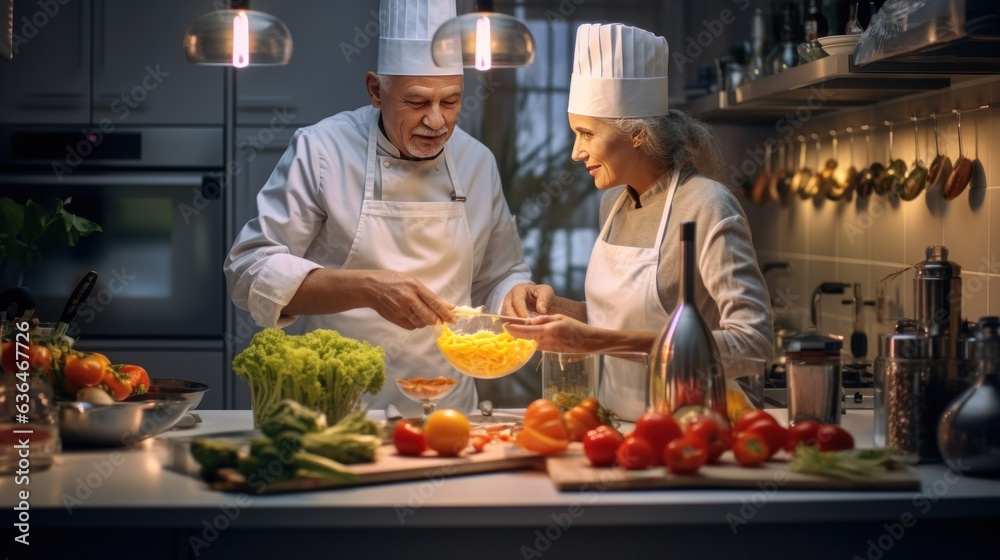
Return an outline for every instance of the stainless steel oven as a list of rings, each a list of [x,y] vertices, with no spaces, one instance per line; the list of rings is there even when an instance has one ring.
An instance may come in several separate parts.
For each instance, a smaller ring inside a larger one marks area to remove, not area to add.
[[[222,188],[223,141],[221,128],[149,128],[113,130],[7,129],[0,132],[0,196],[22,201],[30,199],[49,207],[54,199],[69,200],[67,210],[98,223],[104,231],[81,238],[76,247],[43,247],[36,261],[29,266],[4,260],[3,281],[9,283],[17,276],[40,298],[36,314],[43,320],[57,320],[68,295],[87,270],[96,270],[100,277],[88,301],[80,309],[74,325],[80,347],[99,349],[114,359],[143,363],[153,376],[176,377],[207,382],[215,390],[206,395],[206,408],[221,408],[226,394],[223,357],[224,322],[226,299],[222,266],[226,250],[224,235],[224,194]]]

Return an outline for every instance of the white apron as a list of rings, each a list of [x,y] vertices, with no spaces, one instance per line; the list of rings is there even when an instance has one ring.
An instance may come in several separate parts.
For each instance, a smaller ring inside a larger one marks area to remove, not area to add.
[[[673,172],[667,192],[667,196],[653,247],[646,248],[612,245],[605,241],[615,216],[629,198],[628,191],[624,192],[614,206],[602,228],[593,248],[586,274],[585,289],[588,323],[597,327],[618,330],[661,330],[671,315],[662,307],[657,290],[657,272],[661,246],[678,180],[679,173]],[[604,356],[604,368],[598,397],[601,403],[627,421],[636,421],[647,408],[649,360],[634,360]]]
[[[341,268],[393,270],[415,277],[445,300],[460,305],[470,305],[473,263],[473,244],[464,206],[465,195],[458,180],[449,145],[434,160],[412,161],[376,155],[380,111],[376,111],[371,119],[368,143],[363,205],[356,233],[349,253]],[[323,326],[382,347],[386,350],[387,379],[381,393],[364,398],[370,409],[383,409],[392,402],[408,418],[422,415],[421,405],[409,399],[399,391],[395,379],[410,377],[434,378],[441,375],[458,379],[458,386],[449,396],[437,403],[438,408],[455,408],[465,413],[475,409],[476,394],[474,380],[451,367],[436,346],[433,326],[409,331],[385,320],[369,307],[323,317]],[[452,202],[388,202],[382,200],[382,193],[391,190],[404,192],[409,184],[421,191],[443,185],[452,188]],[[375,164],[381,166],[381,180],[376,193]]]

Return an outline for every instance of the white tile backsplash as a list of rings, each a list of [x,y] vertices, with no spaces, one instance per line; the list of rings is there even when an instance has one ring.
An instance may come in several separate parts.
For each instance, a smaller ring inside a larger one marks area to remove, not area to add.
[[[987,314],[1000,315],[1000,111],[990,108],[962,113],[963,146],[966,153],[980,162],[973,186],[951,202],[944,201],[940,191],[925,191],[915,201],[903,202],[874,195],[865,200],[852,195],[850,200],[815,202],[791,198],[782,205],[770,203],[748,214],[762,262],[788,259],[794,264],[791,272],[769,275],[769,286],[784,295],[783,321],[799,329],[808,327],[812,290],[822,281],[861,282],[865,298],[874,299],[876,282],[890,272],[923,260],[927,245],[944,244],[949,248],[951,259],[964,267],[963,315],[973,320]],[[996,79],[858,110],[810,121],[800,132],[827,134],[830,128],[839,128],[869,124],[877,126],[872,136],[872,155],[879,162],[885,162],[889,135],[881,122],[888,119],[898,122],[894,127],[893,155],[911,164],[916,155],[929,165],[935,156],[933,124],[928,117],[931,111],[939,112],[940,149],[955,161],[959,156],[957,120],[950,109],[977,107],[985,103],[1000,104],[1000,79]],[[896,319],[913,314],[912,269],[887,284],[889,318],[879,323],[872,308],[864,320],[869,336],[869,357],[876,355],[878,334],[890,331]],[[824,296],[824,328],[851,330],[850,307],[840,305],[836,296]],[[858,133],[854,153],[856,165],[860,168],[869,164],[865,133]],[[847,147],[846,136],[841,136],[839,159],[846,166],[852,153]],[[912,125],[905,121],[912,115],[919,117],[916,150]],[[833,156],[829,140],[823,143],[822,159]],[[808,163],[812,167],[814,145],[810,145]]]

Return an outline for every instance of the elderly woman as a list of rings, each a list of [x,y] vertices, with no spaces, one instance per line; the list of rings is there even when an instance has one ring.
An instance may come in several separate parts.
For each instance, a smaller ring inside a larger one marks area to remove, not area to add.
[[[569,99],[569,123],[576,137],[571,158],[584,164],[603,194],[600,210],[602,227],[590,257],[585,284],[586,302],[579,302],[556,296],[550,286],[529,284],[518,285],[505,297],[504,313],[526,316],[530,310],[543,314],[528,325],[507,325],[512,334],[537,340],[541,350],[560,352],[634,351],[649,352],[680,298],[680,224],[685,221],[697,222],[695,288],[698,309],[711,328],[722,355],[773,358],[772,320],[767,291],[756,258],[746,217],[731,191],[711,177],[720,175],[721,159],[719,141],[705,124],[667,106],[668,47],[665,39],[640,29],[617,24],[603,25],[584,24],[578,30]],[[628,392],[624,386],[615,391],[616,379],[605,379],[611,386],[602,388],[602,402]],[[646,389],[630,383],[633,394]]]

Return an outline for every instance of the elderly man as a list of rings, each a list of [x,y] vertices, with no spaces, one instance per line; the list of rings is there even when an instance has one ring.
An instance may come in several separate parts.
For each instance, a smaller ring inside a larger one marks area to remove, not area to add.
[[[447,376],[459,379],[456,389],[438,405],[467,411],[475,407],[474,381],[450,367],[434,344],[433,322],[451,319],[454,305],[482,305],[497,312],[511,286],[530,281],[515,223],[502,193],[495,159],[488,149],[456,126],[463,94],[462,66],[437,67],[431,58],[430,40],[440,23],[456,14],[454,0],[381,0],[378,72],[365,75],[371,106],[335,115],[295,133],[288,149],[257,197],[259,215],[245,224],[224,266],[232,300],[262,326],[287,326],[302,314],[308,328],[330,328],[386,348],[388,382],[382,392],[366,401],[373,409],[395,404],[406,414],[419,414],[418,406],[401,395],[392,379]]]

